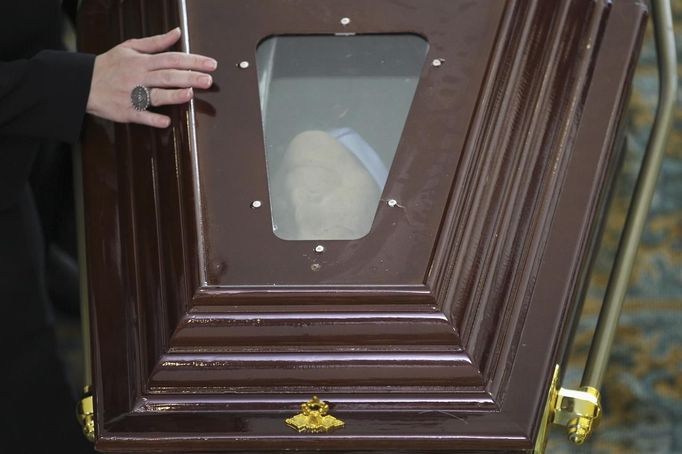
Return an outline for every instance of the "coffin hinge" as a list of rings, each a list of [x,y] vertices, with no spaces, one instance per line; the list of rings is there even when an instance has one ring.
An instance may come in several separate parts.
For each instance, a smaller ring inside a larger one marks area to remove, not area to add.
[[[600,392],[594,387],[583,387],[577,390],[560,387],[558,383],[560,368],[557,364],[549,391],[547,404],[543,418],[543,422],[536,442],[534,454],[542,454],[545,450],[548,436],[551,425],[558,425],[566,428],[569,440],[577,445],[583,444],[592,433],[598,424],[601,414]]]
[[[94,401],[91,386],[87,385],[83,389],[81,397],[77,404],[77,416],[82,428],[84,436],[91,442],[95,442],[95,424]]]
[[[569,440],[578,445],[583,444],[592,433],[599,421],[601,414],[600,394],[598,390],[592,387],[582,387],[578,390],[562,388],[558,390],[557,400],[554,409],[553,424],[563,426],[567,428]]]

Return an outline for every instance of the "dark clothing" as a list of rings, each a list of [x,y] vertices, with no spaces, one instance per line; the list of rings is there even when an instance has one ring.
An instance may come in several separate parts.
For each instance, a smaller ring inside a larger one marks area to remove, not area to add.
[[[27,1],[4,1],[0,3],[0,210],[15,203],[27,177],[36,153],[47,141],[75,142],[79,136],[88,97],[94,59],[93,55],[70,53],[62,50],[60,0],[31,0]]]
[[[89,92],[95,56],[63,51],[61,37],[61,0],[29,0],[24,1],[0,1],[0,305],[4,322],[0,334],[0,340],[5,347],[4,362],[0,377],[0,399],[4,408],[0,420],[0,452],[37,454],[53,452],[90,453],[94,450],[80,432],[75,415],[75,394],[68,384],[63,366],[57,354],[54,330],[49,315],[44,264],[44,242],[28,178],[35,158],[42,150],[53,148],[61,141],[74,143],[79,138]]]
[[[94,453],[92,445],[84,438],[76,418],[76,395],[73,388],[66,378],[64,367],[58,355],[54,331],[45,319],[46,296],[42,254],[43,246],[37,215],[29,186],[26,182],[16,204],[10,209],[0,210],[0,286],[2,293],[3,326],[2,330],[3,354],[3,367],[0,373],[0,396],[2,408],[0,415],[0,453],[17,454],[45,454],[52,453],[89,454]],[[13,282],[17,285],[7,285]]]
[[[69,142],[75,142],[79,136],[89,92],[94,56],[63,51],[43,50],[31,58],[0,63],[0,135],[22,137],[29,139],[54,139]]]

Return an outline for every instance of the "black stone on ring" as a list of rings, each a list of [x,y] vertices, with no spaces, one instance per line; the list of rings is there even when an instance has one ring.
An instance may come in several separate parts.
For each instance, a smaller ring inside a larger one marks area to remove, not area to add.
[[[147,110],[151,104],[150,97],[150,90],[146,87],[142,85],[137,85],[131,92],[131,98],[132,104],[135,110],[142,111]]]

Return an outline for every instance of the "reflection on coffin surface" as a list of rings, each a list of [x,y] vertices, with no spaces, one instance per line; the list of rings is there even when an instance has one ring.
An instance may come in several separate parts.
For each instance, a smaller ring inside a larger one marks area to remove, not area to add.
[[[260,451],[290,449],[352,451],[525,451],[534,447],[554,368],[565,350],[613,174],[619,125],[646,14],[639,2],[545,1],[384,0],[130,1],[84,6],[80,24],[85,49],[97,53],[126,38],[154,34],[179,24],[184,28],[184,48],[219,60],[214,89],[197,94],[192,105],[165,110],[174,120],[168,131],[90,121],[84,144],[84,190],[97,448],[103,451]],[[298,413],[316,423],[336,418],[329,431],[302,428],[290,422]]]

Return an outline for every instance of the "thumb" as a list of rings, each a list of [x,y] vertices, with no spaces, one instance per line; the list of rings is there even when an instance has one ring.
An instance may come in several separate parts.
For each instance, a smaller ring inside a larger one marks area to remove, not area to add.
[[[127,46],[142,53],[157,53],[166,50],[178,41],[181,35],[181,29],[178,27],[164,34],[138,39],[132,39],[127,42]]]

